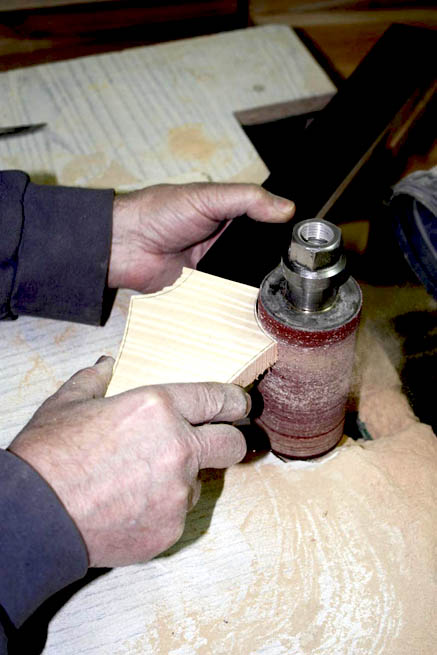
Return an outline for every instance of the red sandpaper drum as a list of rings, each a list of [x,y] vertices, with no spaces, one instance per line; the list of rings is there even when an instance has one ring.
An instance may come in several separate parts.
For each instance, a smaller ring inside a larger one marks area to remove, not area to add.
[[[261,381],[258,387],[262,395],[264,407],[261,415],[257,422],[266,432],[274,452],[290,458],[307,458],[321,455],[334,447],[343,435],[346,402],[349,392],[353,368],[356,331],[358,325],[362,301],[361,289],[353,278],[349,278],[339,289],[334,305],[326,311],[309,313],[297,311],[287,300],[287,287],[279,266],[262,283],[258,301],[258,318],[263,329],[278,342],[278,360]]]

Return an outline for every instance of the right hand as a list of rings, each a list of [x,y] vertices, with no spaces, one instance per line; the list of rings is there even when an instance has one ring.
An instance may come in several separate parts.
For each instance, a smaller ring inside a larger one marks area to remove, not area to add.
[[[111,253],[108,274],[108,285],[115,288],[120,287],[135,289],[144,293],[151,293],[171,284],[180,276],[183,266],[194,268],[232,219],[245,214],[257,221],[272,223],[284,223],[292,218],[296,207],[292,201],[273,195],[261,187],[254,184],[222,183],[192,183],[179,185],[154,185],[141,190],[115,196],[114,202]]]
[[[9,446],[9,450],[27,462],[40,473],[53,488],[80,530],[88,550],[90,566],[119,566],[148,560],[174,544],[183,532],[186,514],[198,500],[200,493],[199,470],[203,468],[225,468],[241,460],[246,452],[245,440],[238,429],[221,421],[231,422],[244,417],[250,409],[250,397],[237,385],[212,383],[174,384],[143,387],[108,398],[103,397],[110,381],[114,359],[107,357],[99,360],[96,365],[78,372],[40,407],[27,425]]]

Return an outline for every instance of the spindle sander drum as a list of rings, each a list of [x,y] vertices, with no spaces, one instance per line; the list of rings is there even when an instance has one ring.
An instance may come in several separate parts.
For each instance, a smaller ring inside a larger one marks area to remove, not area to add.
[[[278,360],[257,385],[263,399],[263,410],[257,422],[266,432],[273,451],[288,458],[307,458],[321,455],[333,448],[342,438],[346,406],[352,375],[356,335],[363,297],[359,285],[347,272],[345,256],[343,252],[341,230],[333,224],[321,219],[308,219],[294,225],[291,244],[280,265],[265,278],[261,286],[258,301],[258,318],[262,328],[278,342]]]

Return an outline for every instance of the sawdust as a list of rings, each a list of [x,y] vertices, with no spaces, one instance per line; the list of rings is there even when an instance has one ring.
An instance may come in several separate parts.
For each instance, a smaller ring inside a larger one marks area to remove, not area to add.
[[[355,377],[353,385],[353,392],[357,399],[357,407],[361,419],[366,425],[368,431],[375,440],[383,436],[400,433],[415,417],[406,398],[402,393],[402,385],[395,366],[390,360],[386,352],[387,342],[393,343],[394,335],[388,335],[383,338],[370,328],[362,328],[359,333],[357,343],[357,354],[355,368]],[[399,363],[400,353],[395,358]],[[392,351],[394,347],[389,347]]]
[[[60,176],[60,184],[69,185],[73,185],[80,184],[86,174],[94,170],[99,171],[103,170],[106,164],[106,156],[103,152],[97,153],[74,156],[64,167]]]
[[[372,442],[345,442],[326,457],[310,462],[282,462],[272,455],[252,454],[248,461],[226,471],[205,471],[202,497],[188,517],[184,536],[170,551],[146,564],[114,570],[77,593],[51,624],[46,654],[92,652],[116,655],[344,655],[435,655],[437,639],[437,625],[434,617],[437,598],[437,442],[430,429],[416,420],[402,395],[397,369],[402,357],[394,335],[380,323],[380,308],[391,299],[382,289],[382,302],[374,309],[367,307],[364,327],[359,333],[357,371],[354,387],[360,416],[376,440]]]
[[[61,333],[54,336],[53,340],[56,345],[59,345],[67,341],[72,337],[77,334],[78,330],[77,325],[71,324],[73,325],[69,325],[64,329],[63,329]]]
[[[106,154],[101,152],[91,154],[74,156],[63,168],[60,180],[61,184],[72,185],[78,185],[85,184],[90,187],[95,188],[115,188],[136,187],[141,186],[141,181],[118,162],[113,160],[108,162]]]
[[[119,163],[115,161],[111,161],[108,167],[100,174],[91,179],[88,184],[94,188],[114,188],[116,189],[129,186],[138,187],[142,184],[141,180],[133,175]]]
[[[215,519],[201,546],[193,544],[191,556],[186,550],[187,571],[173,569],[170,556],[166,563],[175,575],[174,584],[178,594],[168,594],[146,609],[153,614],[146,634],[136,645],[137,651],[127,641],[117,654],[136,652],[175,655],[239,654],[328,655],[389,655],[434,654],[437,631],[433,617],[437,594],[436,553],[432,548],[437,518],[437,442],[429,429],[414,422],[402,434],[371,443],[357,444],[349,441],[332,457],[304,469],[280,462],[237,466],[227,472],[223,491],[215,506]],[[233,542],[233,558],[229,558],[220,532],[224,523]],[[215,482],[213,478],[205,491],[213,503]],[[196,572],[194,577],[189,562],[195,556]]]
[[[234,183],[248,183],[263,184],[270,174],[269,170],[261,159],[257,159],[239,171],[239,173],[231,177],[228,181]]]
[[[437,633],[434,614],[437,598],[437,440],[429,427],[418,422],[401,393],[399,378],[381,343],[371,330],[364,329],[360,336],[359,355],[363,373],[356,385],[361,396],[360,415],[375,431],[375,442],[347,442],[323,458],[310,462],[281,462],[270,454],[233,467],[224,474],[205,471],[201,501],[189,517],[183,540],[161,559],[166,577],[178,592],[169,594],[162,577],[158,590],[148,588],[144,608],[145,634],[122,644],[115,655],[137,652],[171,655],[362,655],[434,655]],[[213,515],[207,526],[205,517]],[[160,566],[160,558],[151,565]]]
[[[40,379],[43,375],[47,375],[49,372],[48,368],[42,357],[39,355],[33,355],[28,362],[29,368],[23,376],[20,386],[20,390],[24,393],[25,388],[33,383],[35,379]]]
[[[316,348],[292,343],[278,336],[278,359],[275,365],[263,378],[259,385],[264,401],[264,407],[259,420],[268,435],[274,452],[297,457],[325,453],[342,439],[345,410],[353,370],[355,339],[355,331],[339,342],[331,335],[322,346]]]
[[[227,139],[218,140],[214,140],[206,135],[202,124],[197,123],[193,124],[188,124],[175,128],[169,129],[168,139],[169,147],[172,155],[180,159],[187,160],[196,160],[206,164],[219,150],[227,149],[231,147],[230,143]]]

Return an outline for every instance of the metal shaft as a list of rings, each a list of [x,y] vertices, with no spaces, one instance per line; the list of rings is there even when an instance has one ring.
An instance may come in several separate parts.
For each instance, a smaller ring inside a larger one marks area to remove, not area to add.
[[[288,286],[287,296],[289,300],[296,309],[306,312],[324,311],[333,305],[340,285],[345,279],[346,260],[342,250],[342,239],[341,230],[333,224],[321,219],[308,219],[295,224],[288,253],[288,261],[282,260],[282,271]]]

